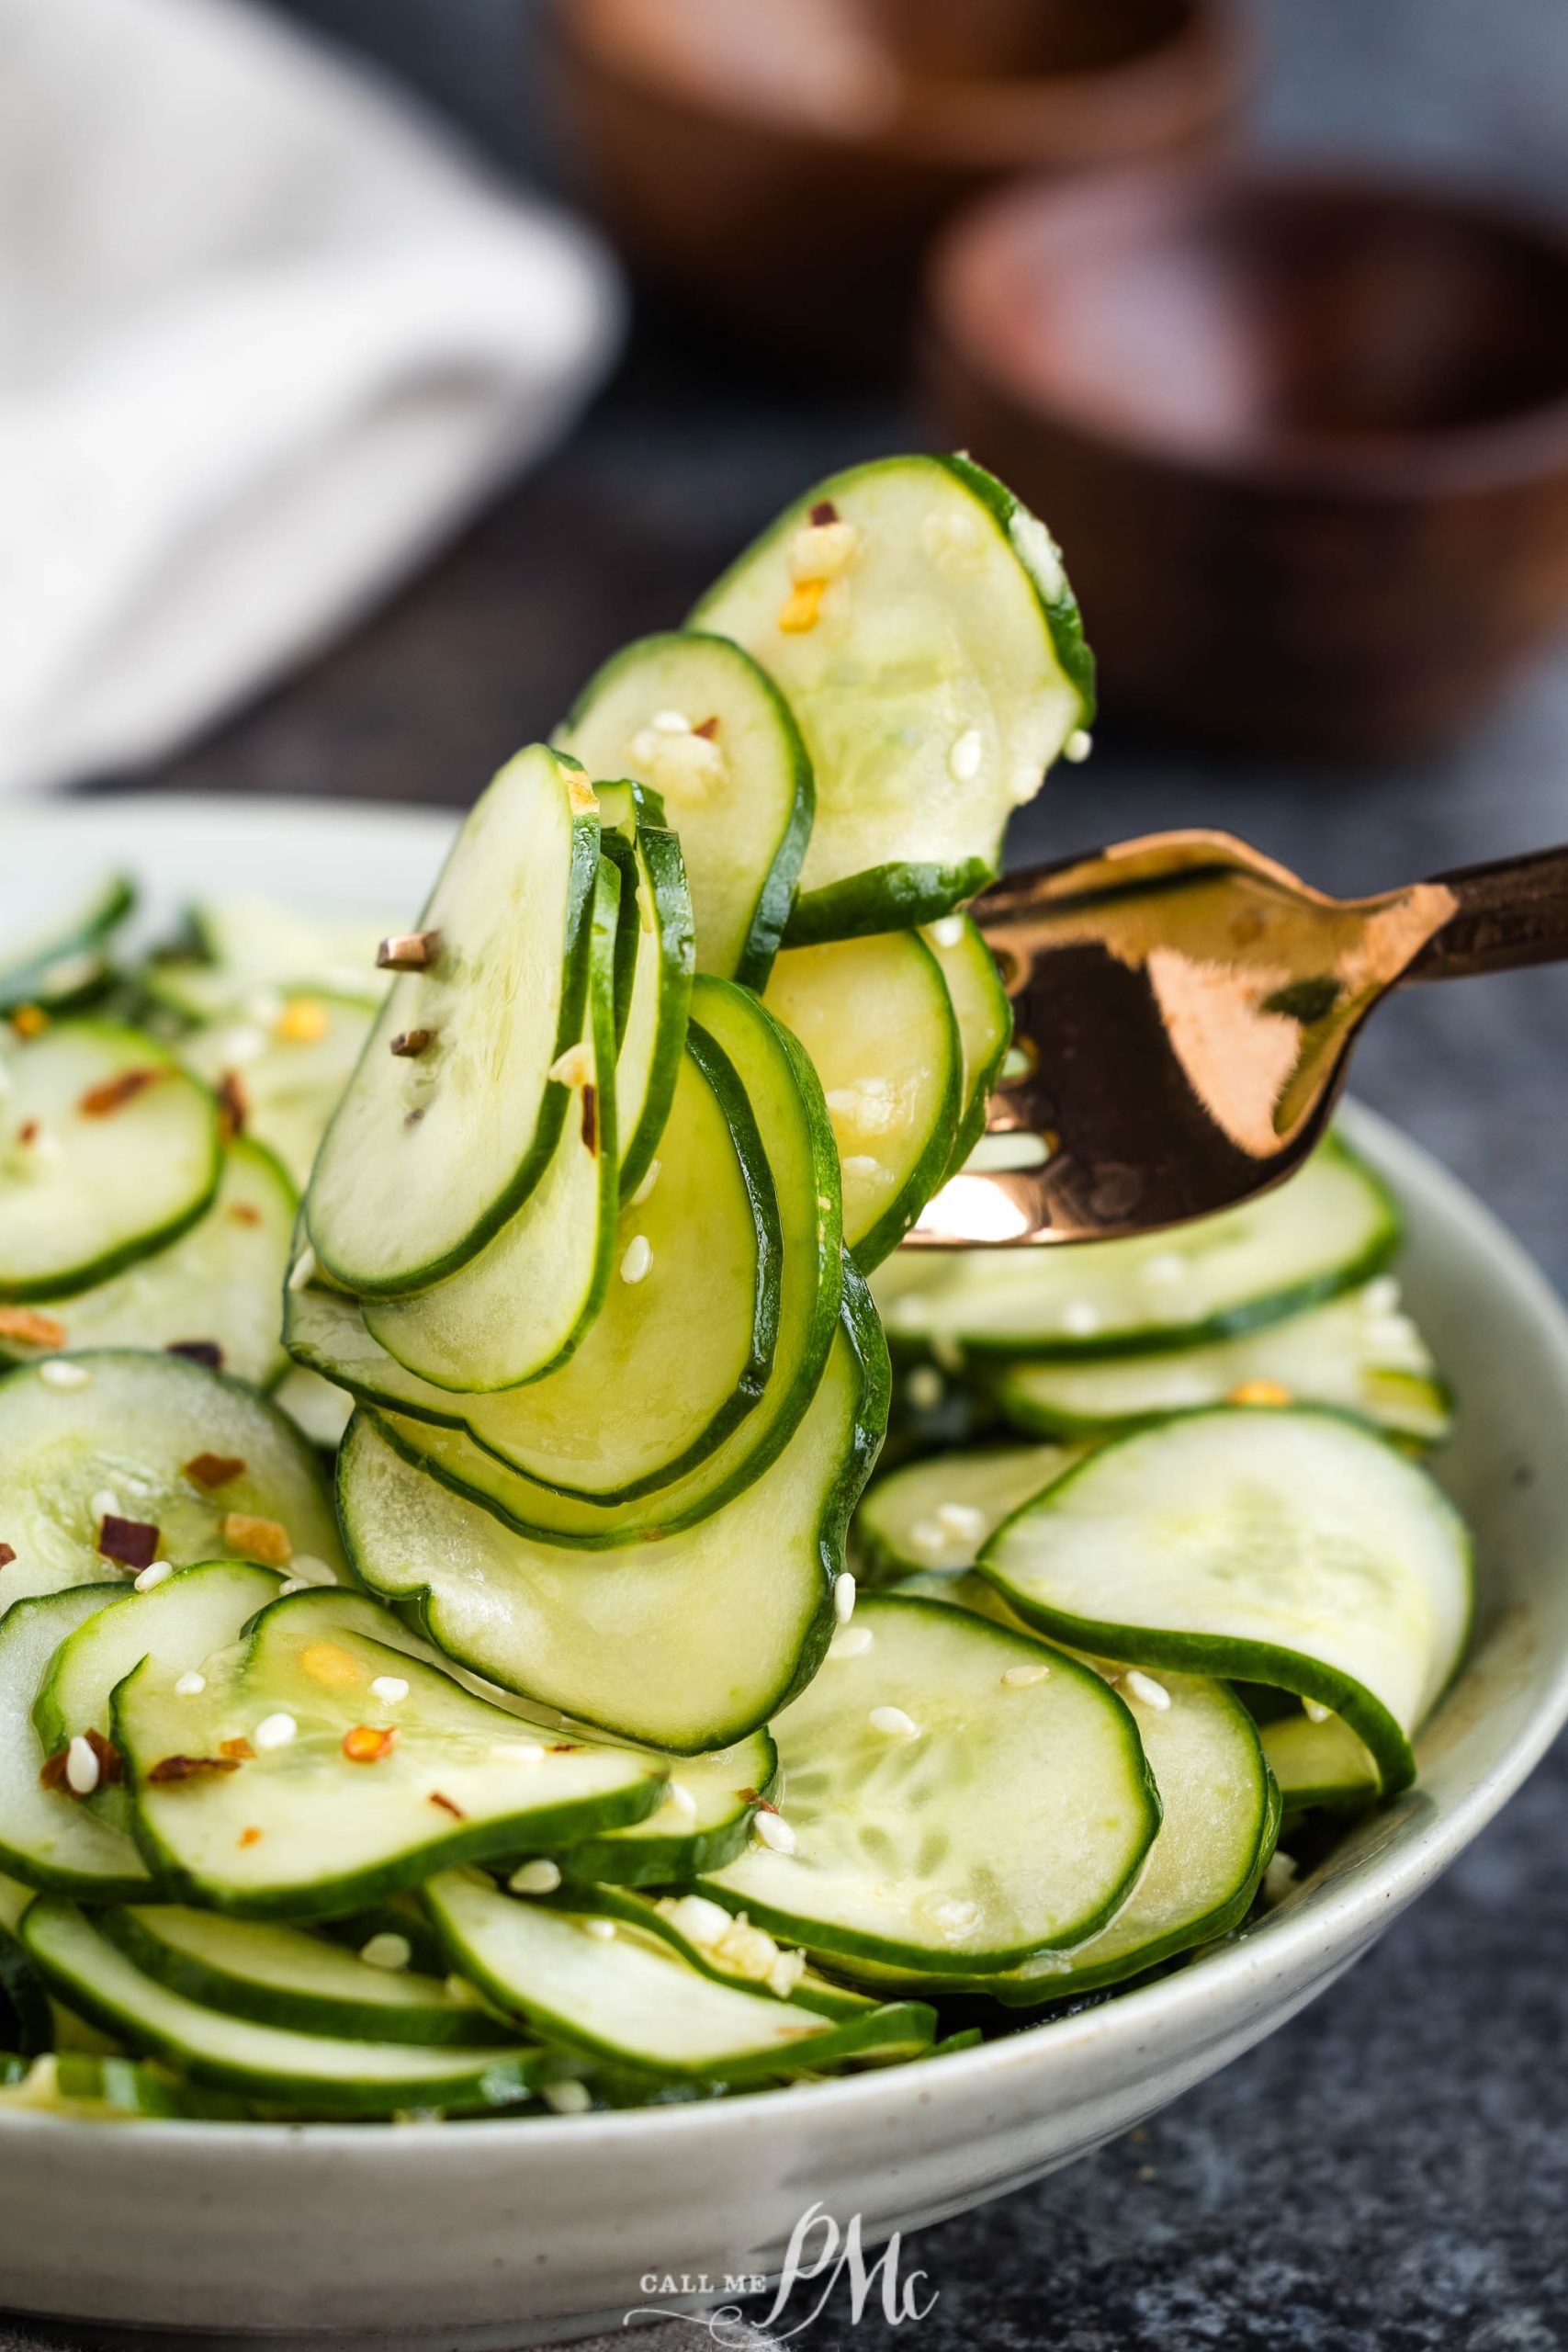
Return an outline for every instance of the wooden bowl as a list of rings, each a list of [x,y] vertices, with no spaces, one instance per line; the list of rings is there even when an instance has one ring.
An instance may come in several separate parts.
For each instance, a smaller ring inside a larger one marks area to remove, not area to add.
[[[1060,537],[1102,668],[1107,704],[1210,739],[1340,759],[1401,755],[1435,747],[1471,723],[1568,613],[1568,232],[1503,204],[1356,171],[1135,173],[1066,187],[1024,186],[983,201],[954,224],[932,256],[926,287],[925,379],[942,433],[1001,472]]]
[[[1234,120],[1247,80],[1248,53],[1234,0],[969,0],[959,9],[949,0],[557,0],[546,52],[591,200],[630,260],[710,319],[784,355],[804,371],[850,359],[883,367],[903,358],[921,254],[936,225],[956,204],[998,178],[1213,153]]]

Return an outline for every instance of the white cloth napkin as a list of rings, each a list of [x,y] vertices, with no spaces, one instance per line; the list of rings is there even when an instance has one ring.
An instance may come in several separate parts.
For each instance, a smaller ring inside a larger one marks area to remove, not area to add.
[[[163,755],[320,644],[384,593],[507,475],[557,435],[610,362],[621,327],[619,280],[596,241],[570,220],[500,188],[387,87],[237,0],[0,0],[0,787],[51,784],[136,766]]]

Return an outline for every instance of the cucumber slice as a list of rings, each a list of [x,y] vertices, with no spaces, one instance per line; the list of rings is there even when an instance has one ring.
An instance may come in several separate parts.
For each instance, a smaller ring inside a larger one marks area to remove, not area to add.
[[[209,965],[232,983],[232,1001],[270,986],[285,987],[290,994],[311,989],[337,997],[350,997],[374,1008],[385,995],[392,977],[376,964],[380,941],[403,928],[407,910],[377,917],[304,909],[254,893],[198,902],[188,913],[192,933]]]
[[[467,1498],[479,1499],[519,1533],[587,1550],[642,1544],[688,1529],[732,1499],[773,1464],[797,1428],[816,1390],[830,1344],[845,1275],[840,1249],[838,1162],[819,1086],[802,1048],[750,992],[700,975],[694,988],[694,1033],[714,1043],[732,1066],[750,1105],[773,1181],[784,1246],[773,1366],[760,1402],[717,1448],[681,1477],[629,1502],[598,1503],[559,1493],[505,1466],[497,1456],[461,1433],[377,1409],[378,1422],[405,1454]],[[351,1385],[346,1354],[334,1376]]]
[[[109,1909],[95,1918],[99,1932],[149,1977],[209,2009],[293,2031],[427,2045],[498,2042],[513,2039],[507,2030],[442,1980],[400,1965],[373,1964],[327,1937],[286,1925],[239,1919],[171,1904]]]
[[[868,1573],[882,1581],[929,1569],[946,1572],[972,1567],[982,1544],[1002,1521],[1079,1458],[1078,1449],[1047,1444],[949,1453],[907,1463],[874,1481],[861,1502],[853,1525],[853,1544]]]
[[[1314,1723],[1303,1713],[1272,1720],[1259,1727],[1260,1740],[1287,1814],[1319,1806],[1341,1809],[1370,1804],[1379,1793],[1380,1777],[1377,1763],[1348,1724],[1334,1714]]]
[[[548,1073],[581,1035],[599,854],[598,807],[579,769],[541,746],[531,746],[505,766],[470,810],[420,919],[421,932],[439,934],[432,962],[396,979],[319,1153],[306,1204],[311,1239],[324,1267],[348,1288],[381,1296],[422,1289],[468,1262],[522,1206],[550,1164],[566,1119],[570,1090]],[[393,1054],[394,1041],[426,1032],[431,1041],[417,1056]]]
[[[633,1887],[677,1884],[721,1865],[741,1850],[761,1801],[769,1795],[777,1775],[777,1751],[769,1733],[761,1729],[726,1750],[683,1759],[667,1787],[662,1804],[641,1822],[579,1843],[562,1858],[563,1871],[577,1883],[605,1883]]]
[[[631,848],[630,888],[624,876],[617,958],[629,952],[629,1001],[624,1020],[619,1010],[620,978],[617,974],[617,1055],[615,1087],[622,1198],[629,1199],[647,1175],[671,1110],[686,1035],[694,955],[694,917],[681,842],[664,824],[657,797],[631,784],[598,786],[604,841]]]
[[[94,1807],[57,1790],[44,1788],[39,1781],[47,1755],[33,1724],[31,1708],[60,1643],[123,1600],[123,1586],[79,1585],[72,1589],[16,1603],[0,1621],[0,1865],[30,1890],[38,1887],[104,1900],[134,1899],[152,1884],[145,1865],[125,1831]],[[17,1916],[7,1901],[5,1924],[15,1930]]]
[[[347,1392],[305,1366],[292,1364],[272,1392],[275,1402],[313,1446],[323,1452],[335,1453],[352,1415],[355,1400]]]
[[[116,1516],[154,1530],[156,1555],[180,1566],[220,1556],[280,1549],[279,1528],[298,1565],[310,1558],[333,1575],[343,1572],[343,1557],[330,1500],[314,1454],[296,1427],[252,1389],[182,1357],[126,1351],[96,1351],[15,1369],[0,1376],[0,1539],[17,1555],[0,1572],[0,1604],[105,1577],[114,1563],[98,1550],[106,1491],[119,1505]],[[220,1483],[206,1486],[188,1466],[205,1456],[217,1465],[243,1464]],[[79,1385],[52,1385],[65,1368]]]
[[[345,1535],[363,1581],[389,1599],[417,1602],[422,1623],[443,1650],[491,1681],[618,1735],[687,1755],[728,1746],[754,1731],[817,1669],[833,1628],[832,1587],[842,1567],[844,1529],[882,1438],[887,1389],[886,1356],[863,1284],[851,1274],[838,1336],[816,1394],[794,1435],[771,1467],[731,1501],[682,1533],[602,1555],[517,1536],[492,1512],[456,1495],[400,1450],[410,1425],[356,1414],[339,1458],[339,1499]]]
[[[702,1883],[704,1892],[792,1940],[851,1964],[859,1957],[925,1976],[969,1977],[1083,1942],[1113,1917],[1134,1885],[1159,1826],[1160,1806],[1132,1713],[1094,1670],[1064,1655],[1044,1659],[1039,1643],[957,1609],[878,1594],[862,1602],[852,1626],[872,1640],[862,1648],[840,1644],[820,1675],[775,1721],[793,1852],[759,1845]],[[1048,1664],[1048,1671],[1033,1681],[1004,1682]]]
[[[1019,1359],[1081,1363],[1098,1357],[1189,1348],[1269,1325],[1364,1283],[1392,1258],[1400,1237],[1399,1211],[1381,1180],[1337,1137],[1329,1137],[1292,1179],[1244,1205],[1178,1230],[1129,1239],[1028,1250],[909,1251],[884,1272],[874,1289],[894,1345],[931,1353],[958,1351],[979,1365]]]
[[[764,985],[789,915],[811,825],[814,797],[810,763],[791,711],[763,670],[726,639],[686,630],[646,638],[613,656],[592,679],[560,729],[558,741],[594,775],[634,775],[659,794],[678,830],[690,881],[699,969],[760,989]]]
[[[952,1153],[962,1104],[962,1043],[940,966],[917,932],[907,932],[786,952],[775,962],[764,1001],[804,1045],[822,1083],[839,1151],[842,1176],[844,1241],[863,1272],[868,1272],[897,1244],[939,1186]]]
[[[1056,1637],[1102,1657],[1253,1680],[1308,1696],[1343,1716],[1376,1758],[1385,1791],[1396,1791],[1415,1777],[1410,1738],[1449,1680],[1465,1643],[1472,1599],[1469,1538],[1455,1510],[1424,1471],[1382,1439],[1343,1418],[1314,1408],[1214,1408],[1112,1441],[1002,1524],[980,1555],[980,1568],[1021,1617]]]
[[[133,1260],[171,1241],[201,1216],[215,1193],[220,1170],[217,1107],[209,1093],[181,1070],[164,1047],[141,1031],[93,1019],[53,1022],[34,1037],[13,1039],[0,1062],[0,1300],[22,1301],[65,1295],[103,1281]]]
[[[546,1378],[494,1396],[467,1396],[434,1388],[398,1364],[370,1338],[355,1301],[316,1285],[288,1295],[285,1334],[296,1355],[372,1403],[463,1430],[501,1463],[555,1492],[599,1502],[631,1501],[685,1476],[743,1423],[763,1392],[776,1345],[783,1255],[778,1204],[755,1122],[728,1059],[697,1029],[691,1035],[659,1163],[640,1203],[634,1199],[620,1215],[606,1303],[567,1364]]]
[[[524,1203],[483,1248],[432,1288],[412,1297],[367,1298],[362,1307],[367,1331],[398,1363],[441,1389],[488,1392],[537,1379],[567,1363],[601,1308],[610,1278],[619,1193],[615,1082],[614,971],[619,903],[619,869],[602,859],[589,931],[587,981],[578,1049],[584,1063],[571,1088],[572,1110],[547,1169]]]
[[[816,813],[788,935],[792,944],[887,931],[940,916],[996,874],[1007,817],[1039,789],[1048,764],[1092,715],[1092,671],[1059,556],[1046,530],[988,474],[963,459],[915,455],[861,466],[825,481],[787,510],[698,603],[692,622],[744,646],[776,681],[798,723],[816,774]]]
[[[661,2075],[742,2081],[774,2078],[923,2045],[935,2036],[935,2014],[908,2004],[870,2010],[842,2022],[764,1992],[727,1985],[693,1967],[670,1944],[591,1906],[575,1907],[510,1896],[476,1874],[446,1872],[431,1883],[423,1898],[457,1966],[478,1983],[495,2004],[570,2048]]]
[[[1133,1701],[1138,1729],[1163,1806],[1160,1828],[1139,1882],[1114,1918],[1100,1934],[1062,1959],[1042,1958],[978,1986],[1009,2007],[1028,2007],[1067,1997],[1122,1980],[1227,1933],[1247,1916],[1279,1833],[1280,1804],[1258,1733],[1247,1713],[1224,1684],[1207,1678],[1170,1675],[1159,1682],[1168,1702],[1164,1708]]]
[[[1227,1401],[1272,1407],[1295,1402],[1334,1407],[1422,1444],[1441,1442],[1452,1426],[1451,1401],[1418,1329],[1398,1308],[1393,1278],[1382,1276],[1342,1299],[1234,1338],[1183,1350],[1083,1363],[1054,1363],[1006,1364],[992,1384],[997,1400],[1015,1428],[1070,1437],[1098,1437],[1122,1427]]]
[[[518,2045],[431,2046],[298,2032],[220,2014],[162,1984],[135,1965],[76,1905],[43,1895],[30,1906],[21,1928],[28,1951],[57,1993],[130,2046],[159,2057],[195,2081],[267,2102],[331,2113],[369,2116],[451,2106],[482,2108],[514,2104],[563,2068],[549,2052]]]
[[[363,1630],[366,1602],[350,1594],[335,1611],[328,1595],[307,1593],[272,1602],[237,1645],[205,1660],[201,1692],[182,1691],[162,1660],[150,1657],[116,1690],[114,1740],[125,1761],[138,1842],[169,1894],[242,1917],[305,1918],[342,1912],[413,1884],[446,1863],[558,1844],[640,1817],[660,1801],[664,1774],[649,1759],[617,1748],[545,1741],[401,1645],[374,1639]],[[189,1774],[160,1775],[168,1758],[222,1759]],[[236,1760],[226,1741],[252,1747]]]
[[[29,933],[24,928],[31,910],[11,905],[8,891],[0,901],[0,934],[7,943],[0,967],[0,1015],[28,1004],[51,1012],[81,1003],[101,989],[112,972],[110,940],[135,907],[136,888],[129,876],[116,874],[95,885],[78,904],[52,919],[43,930]]]
[[[186,1066],[220,1094],[247,1134],[276,1153],[298,1187],[308,1182],[321,1140],[363,1051],[374,1017],[373,1006],[319,991],[276,998],[276,1010],[264,1021],[246,1015],[218,1020],[180,1039],[178,1050]]]
[[[829,2018],[856,2018],[875,2005],[875,1996],[836,1982],[811,1967],[799,1947],[781,1947],[767,1932],[694,1892],[652,1898],[626,1888],[601,1884],[595,1894],[595,1907],[670,1944],[695,1968],[718,1982],[751,1990],[760,1985]]]
[[[216,1350],[220,1367],[255,1385],[267,1385],[288,1364],[277,1333],[278,1307],[297,1205],[295,1192],[280,1164],[261,1145],[241,1139],[225,1151],[218,1193],[203,1216],[168,1247],[135,1261],[104,1282],[71,1296],[42,1317],[46,1344],[0,1330],[0,1362],[33,1362],[60,1349]]]
[[[919,934],[940,965],[957,1023],[962,1053],[961,1103],[958,1129],[942,1183],[959,1171],[986,1129],[988,1102],[1013,1034],[1012,1010],[996,963],[977,926],[969,915],[955,911],[926,926]]]

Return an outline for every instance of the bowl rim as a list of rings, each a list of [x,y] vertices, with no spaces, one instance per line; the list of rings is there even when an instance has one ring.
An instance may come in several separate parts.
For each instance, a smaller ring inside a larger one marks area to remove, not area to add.
[[[1416,165],[1375,164],[1359,157],[1315,157],[1276,162],[1138,162],[1065,182],[1036,173],[975,196],[937,234],[924,262],[920,334],[949,364],[980,379],[1032,423],[1168,474],[1265,492],[1325,492],[1368,503],[1472,495],[1519,488],[1551,471],[1568,472],[1568,379],[1562,393],[1483,421],[1422,430],[1342,437],[1299,428],[1281,429],[1235,451],[1117,415],[1109,420],[1019,367],[1001,364],[986,338],[969,328],[969,276],[1032,217],[1069,220],[1118,206],[1148,220],[1219,201],[1234,209],[1274,198],[1404,205],[1555,258],[1568,288],[1568,214],[1463,175],[1438,175]]]
[[[1246,2015],[1247,1990],[1261,1991],[1272,1978],[1318,1985],[1360,1953],[1380,1928],[1455,1859],[1532,1772],[1568,1718],[1567,1641],[1544,1688],[1502,1753],[1442,1812],[1432,1807],[1391,1846],[1320,1890],[1312,1905],[1269,1915],[1232,1940],[1164,1976],[1069,2018],[1019,2028],[1001,2039],[944,2056],[936,2072],[916,2062],[788,2089],[787,2113],[825,2125],[882,2109],[888,2119],[942,2096],[940,2086],[972,2094],[1110,2038],[1145,2048],[1151,2083],[1158,2073],[1157,2041],[1176,2052],[1203,2014]],[[437,2148],[478,2149],[512,2162],[526,2151],[658,2149],[669,2135],[697,2132],[746,2136],[778,2109],[783,2089],[761,2089],[684,2105],[562,2117],[536,2113],[456,2120],[426,2130],[394,2130],[383,2121],[230,2121],[179,2118],[84,2119],[18,2109],[0,2111],[0,2135],[29,2135],[67,2146],[85,2131],[110,2131],[129,2153],[209,2148],[218,2161],[307,2149],[321,2154],[347,2154],[383,2170],[426,2166]],[[1568,1375],[1568,1310],[1535,1261],[1491,1210],[1427,1152],[1375,1113],[1352,1102],[1342,1113],[1353,1136],[1399,1187],[1407,1180],[1466,1223],[1500,1279],[1511,1318],[1534,1323]]]

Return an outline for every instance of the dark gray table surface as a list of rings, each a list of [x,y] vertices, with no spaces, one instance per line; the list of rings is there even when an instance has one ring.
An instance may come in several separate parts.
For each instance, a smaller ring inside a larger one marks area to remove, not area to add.
[[[1292,2352],[1533,2352],[1568,2343],[1568,1887],[1563,1875],[1568,1758],[1561,1750],[1448,1879],[1333,1994],[1262,2048],[1147,2127],[1066,2173],[925,2234],[917,2254],[941,2300],[919,2329],[826,2322],[812,2342],[1113,2352],[1193,2347]],[[370,626],[240,721],[149,781],[176,788],[466,800],[510,749],[547,727],[592,663],[629,635],[673,621],[738,540],[814,473],[919,435],[919,422],[874,395],[807,401],[647,317],[625,368],[573,441]],[[1113,677],[1094,761],[1056,782],[1013,831],[1020,859],[1183,821],[1232,826],[1326,888],[1356,892],[1568,834],[1568,654],[1542,670],[1479,735],[1450,757],[1395,772],[1339,775],[1189,756],[1118,732]],[[1568,9],[1546,0],[1274,0],[1262,123],[1269,140],[1443,159],[1568,203]],[[1358,1059],[1358,1090],[1435,1150],[1504,1216],[1562,1286],[1568,1283],[1568,972],[1415,993],[1381,1015]],[[532,153],[544,126],[511,106],[515,11],[482,0],[295,0],[296,7],[419,76],[503,158]]]

